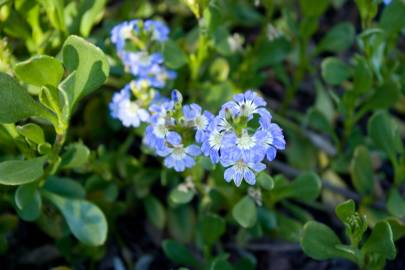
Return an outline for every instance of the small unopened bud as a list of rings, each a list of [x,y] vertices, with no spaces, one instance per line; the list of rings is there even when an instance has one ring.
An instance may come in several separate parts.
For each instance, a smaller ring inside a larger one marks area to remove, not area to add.
[[[171,97],[174,102],[177,103],[181,104],[183,100],[182,94],[176,89],[174,89],[171,94]]]
[[[225,108],[225,118],[227,121],[231,121],[233,116],[231,110],[229,108]]]

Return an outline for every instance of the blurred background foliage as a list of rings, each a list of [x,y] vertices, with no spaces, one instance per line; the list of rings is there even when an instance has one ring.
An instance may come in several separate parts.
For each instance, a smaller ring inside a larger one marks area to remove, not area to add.
[[[57,55],[69,35],[79,35],[101,48],[107,56],[111,72],[104,85],[80,100],[73,109],[65,143],[60,152],[61,164],[57,174],[50,176],[42,188],[59,196],[47,195],[37,210],[30,208],[25,214],[15,205],[19,187],[0,185],[0,262],[2,269],[181,269],[305,269],[356,269],[356,264],[363,269],[404,269],[405,169],[404,137],[405,93],[404,31],[405,27],[405,1],[353,0],[223,0],[110,1],[104,0],[0,0],[0,71],[15,76],[17,63],[37,54]],[[188,102],[196,102],[214,113],[235,94],[248,89],[257,89],[266,100],[275,122],[283,128],[288,146],[270,166],[270,171],[257,177],[257,186],[242,185],[239,189],[223,180],[223,168],[213,166],[202,157],[187,176],[168,169],[142,145],[143,128],[127,129],[109,116],[108,107],[112,95],[130,81],[110,41],[110,31],[115,24],[135,18],[164,20],[171,29],[170,39],[162,48],[166,66],[177,71],[177,79],[161,91],[165,95],[178,88]],[[102,245],[90,245],[73,231],[67,214],[58,208],[58,201],[68,198],[84,199],[102,210],[108,223],[108,238]],[[36,119],[43,133],[40,143],[24,131],[24,120],[11,127],[7,124],[0,124],[0,161],[19,159],[21,154],[32,159],[41,143],[41,150],[56,139],[52,126]],[[27,89],[34,96],[39,95],[39,88],[28,85]],[[35,210],[38,216],[30,217]]]

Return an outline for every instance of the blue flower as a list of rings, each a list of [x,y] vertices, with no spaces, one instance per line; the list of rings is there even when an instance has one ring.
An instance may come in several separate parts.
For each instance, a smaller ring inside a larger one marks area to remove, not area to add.
[[[120,57],[125,67],[132,75],[136,77],[136,81],[144,87],[158,88],[162,88],[166,85],[167,81],[175,79],[177,75],[175,71],[170,70],[165,67],[163,55],[159,52],[150,50],[150,48],[156,48],[156,46],[150,46],[153,42],[161,43],[167,40],[170,30],[163,22],[151,20],[147,20],[143,22],[140,20],[132,20],[127,22],[124,22],[114,27],[111,32],[111,40],[113,44],[115,44],[118,56]],[[132,46],[125,46],[130,42]]]
[[[153,39],[158,40],[156,41],[162,42],[166,41],[170,32],[169,28],[162,22],[160,21],[150,20],[146,20],[144,24],[144,30],[151,32],[152,32],[152,35]]]
[[[186,147],[181,143],[181,136],[176,132],[169,132],[167,135],[167,139],[168,145],[165,151],[160,154],[165,157],[164,161],[164,165],[169,168],[174,168],[177,172],[183,171],[187,168],[192,168],[195,164],[194,158],[202,153],[200,149],[197,145],[193,144]]]
[[[130,84],[128,84],[119,92],[114,94],[110,105],[109,104],[111,116],[116,119],[119,119],[125,127],[136,127],[140,126],[141,122],[147,122],[149,119],[149,113],[143,108],[140,105],[137,101],[131,101],[131,93]]]
[[[256,181],[255,173],[258,173],[266,168],[265,164],[264,164],[257,160],[246,161],[242,159],[238,159],[231,155],[226,155],[222,158],[221,163],[222,165],[227,168],[224,173],[224,179],[228,182],[233,181],[238,188],[243,180],[249,184],[254,185]]]
[[[270,161],[274,160],[277,151],[285,149],[285,140],[281,129],[277,124],[271,123],[271,113],[265,108],[266,102],[255,93],[249,90],[244,93],[235,95],[232,100],[224,104],[217,116],[212,119],[204,131],[201,136],[201,149],[204,155],[209,157],[213,163],[220,163],[225,167],[229,167],[225,172],[224,178],[229,182],[233,180],[238,187],[243,179],[250,184],[255,183],[255,174],[266,167],[263,162],[266,158]],[[189,107],[184,113],[188,115],[192,118],[201,113],[201,109]]]
[[[268,160],[269,161],[270,161],[274,160],[276,156],[277,150],[284,150],[286,144],[282,130],[277,124],[271,123],[268,129],[264,129],[260,131],[260,138],[258,141],[258,143],[267,149],[266,152],[266,156]]]
[[[205,133],[209,123],[215,117],[208,111],[206,111],[202,112],[202,110],[200,106],[196,104],[191,104],[189,105],[185,105],[183,108],[183,113],[185,120],[189,122],[191,126],[195,128],[196,132],[195,137],[196,142],[201,143],[203,139],[204,133]]]
[[[116,48],[118,52],[124,50],[125,46],[126,40],[130,38],[134,31],[135,33],[139,32],[139,30],[138,23],[139,25],[139,20],[130,20],[132,21],[123,22],[113,27],[111,31],[111,39],[112,43],[116,45]]]

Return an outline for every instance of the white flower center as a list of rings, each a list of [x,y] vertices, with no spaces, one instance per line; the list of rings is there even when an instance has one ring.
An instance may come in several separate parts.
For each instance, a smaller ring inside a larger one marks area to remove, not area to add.
[[[128,100],[126,101],[124,101],[122,105],[125,112],[129,115],[133,116],[137,115],[140,108],[136,102],[132,102]]]
[[[264,144],[271,145],[273,144],[274,140],[273,136],[272,136],[271,132],[267,132],[267,135],[265,139],[264,140]]]
[[[237,138],[237,145],[240,149],[247,150],[252,148],[256,143],[256,139],[252,136],[250,136],[247,132],[243,132],[241,136],[242,137]]]
[[[177,160],[182,160],[186,156],[186,152],[184,147],[183,146],[179,146],[174,148],[172,153],[172,157]]]
[[[201,130],[205,128],[208,124],[208,120],[205,116],[201,115],[199,116],[197,116],[195,120],[195,125],[197,128],[197,129]]]
[[[160,138],[164,138],[165,136],[169,131],[167,127],[164,119],[162,118],[161,117],[158,121],[156,126],[154,126],[153,131],[156,136]]]
[[[208,141],[210,146],[210,147],[217,151],[220,149],[223,136],[223,134],[215,130],[210,134]]]
[[[257,106],[254,104],[252,100],[247,100],[240,104],[239,108],[242,116],[248,116],[256,112]]]
[[[243,172],[247,167],[248,169],[248,165],[241,159],[241,160],[236,161],[235,165],[234,165],[236,170],[237,170],[241,172]]]

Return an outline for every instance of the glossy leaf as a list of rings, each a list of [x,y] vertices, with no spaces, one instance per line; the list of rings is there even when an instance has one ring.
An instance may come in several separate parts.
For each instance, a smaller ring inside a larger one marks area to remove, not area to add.
[[[361,250],[362,254],[369,254],[376,253],[381,256],[387,259],[394,259],[396,255],[396,248],[393,239],[393,235],[392,231],[388,222],[384,221],[380,221],[374,227],[371,234],[367,240],[364,244]]]
[[[350,169],[352,182],[358,192],[362,194],[372,194],[374,187],[374,179],[372,161],[369,153],[366,147],[362,146],[358,146],[355,150]]]
[[[216,243],[225,232],[225,226],[226,228],[225,220],[219,216],[213,214],[209,214],[202,217],[200,221],[198,222],[197,227],[197,233],[199,241],[203,244],[202,246],[206,245],[210,246]]]
[[[341,60],[337,58],[330,57],[323,60],[323,61],[321,65],[322,75],[322,76],[326,82],[332,85],[338,85],[345,80],[349,78],[350,75],[350,71],[348,66]]]
[[[177,187],[170,192],[169,198],[173,203],[178,204],[184,204],[190,202],[194,196],[194,191],[190,190],[183,190],[178,187]]]
[[[253,227],[256,224],[257,220],[257,211],[256,206],[253,200],[249,197],[246,196],[243,198],[233,207],[232,214],[234,218],[242,227],[247,228]]]
[[[186,64],[188,60],[187,56],[182,50],[176,43],[176,42],[172,41],[168,40],[170,41],[165,42],[163,46],[163,55],[165,60],[165,64],[170,68],[175,69],[179,68],[185,64]]]
[[[32,182],[36,180],[42,176],[44,172],[43,166],[48,157],[44,156],[28,160],[13,160],[5,161],[0,163],[0,184],[7,185],[20,185]]]
[[[63,153],[62,158],[61,167],[65,169],[78,168],[84,166],[87,162],[89,158],[90,154],[90,151],[86,146],[81,143],[72,143],[66,147],[66,151]]]
[[[392,188],[388,195],[387,206],[387,210],[393,215],[397,217],[401,218],[405,217],[405,201],[402,197],[401,195],[396,188]]]
[[[352,24],[348,22],[344,22],[336,25],[330,30],[329,30],[324,38],[320,42],[319,46],[319,50],[324,51],[328,51],[337,53],[347,49],[352,45],[354,38],[355,34],[355,30]]]
[[[160,229],[163,229],[165,225],[166,221],[166,215],[164,207],[160,201],[155,197],[151,195],[150,195],[144,199],[144,205],[147,216],[150,222],[155,226]]]
[[[107,221],[102,211],[94,204],[88,201],[81,199],[71,199],[63,197],[54,193],[43,191],[43,195],[59,209],[64,217],[73,235],[84,244],[92,246],[100,246],[106,241],[107,235]]]
[[[36,183],[31,184],[27,184],[19,186],[16,191],[14,196],[16,207],[17,212],[20,217],[24,220],[29,221],[34,221],[39,217],[41,213],[42,201],[41,196]]]
[[[0,72],[0,109],[1,107],[0,116],[0,123],[14,123],[32,116],[36,116],[51,120],[51,119],[55,119],[53,114],[44,107],[34,100],[25,89],[20,86],[13,78],[6,74]]]
[[[259,174],[256,179],[257,179],[257,183],[264,189],[266,190],[270,190],[273,189],[274,185],[274,181],[272,177],[267,173],[265,172],[263,172]]]
[[[302,238],[300,242],[302,248],[306,255],[318,260],[323,260],[342,257],[348,259],[355,260],[354,254],[348,252],[338,248],[336,248],[340,245],[342,245],[340,240],[334,232],[327,226],[321,223],[314,221],[310,221],[305,224],[302,235]]]
[[[35,124],[31,123],[30,123],[23,126],[17,126],[17,130],[19,134],[25,137],[31,141],[37,144],[41,144],[45,143],[45,135],[41,127]]]
[[[31,84],[37,86],[43,86],[48,85],[57,86],[64,74],[64,69],[60,61],[52,57],[45,55],[37,55],[23,62],[16,64],[15,68],[15,72],[18,78],[28,84]]]
[[[86,192],[80,183],[80,182],[74,180],[69,178],[65,177],[50,176],[45,183],[44,188],[46,190],[52,193],[54,193],[66,198],[79,199],[83,199],[85,198],[85,194]]]
[[[102,85],[107,78],[109,73],[109,66],[105,54],[97,47],[83,39],[77,36],[69,36],[63,45],[62,52],[63,64],[70,74],[62,83],[61,88],[65,91],[69,98],[69,103],[71,108],[73,107],[79,98],[88,95]]]
[[[371,138],[377,147],[384,151],[392,161],[396,159],[396,152],[403,152],[403,147],[400,141],[400,136],[397,127],[387,113],[382,111],[380,111],[373,114],[368,123],[368,133]]]
[[[288,198],[293,198],[307,202],[313,201],[319,196],[321,189],[321,181],[317,174],[313,172],[308,172],[302,174],[295,179],[290,183],[281,185],[280,187],[276,186],[272,192],[277,200]]]

